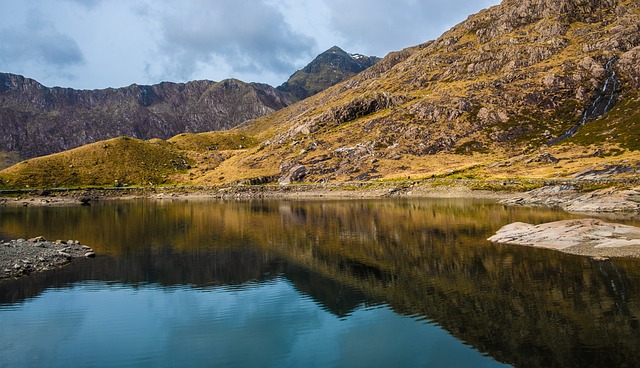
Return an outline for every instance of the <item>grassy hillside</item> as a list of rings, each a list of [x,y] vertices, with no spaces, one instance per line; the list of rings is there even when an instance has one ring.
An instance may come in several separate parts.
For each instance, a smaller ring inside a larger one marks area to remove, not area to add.
[[[61,153],[25,161],[0,172],[0,180],[5,187],[68,187],[89,186],[150,185],[162,184],[168,181],[173,174],[186,171],[189,166],[189,160],[184,156],[171,150],[170,146],[162,140],[146,141],[125,137],[121,137],[92,144]]]

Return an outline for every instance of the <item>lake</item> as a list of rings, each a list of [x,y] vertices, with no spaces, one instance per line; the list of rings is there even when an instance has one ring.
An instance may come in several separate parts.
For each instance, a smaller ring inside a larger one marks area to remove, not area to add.
[[[176,367],[502,367],[640,367],[640,260],[622,259],[601,262],[548,250],[493,244],[485,240],[503,225],[516,221],[535,223],[583,217],[549,209],[510,207],[483,200],[455,199],[411,199],[299,201],[174,200],[109,201],[88,206],[48,207],[0,207],[0,239],[30,238],[41,235],[49,239],[76,239],[94,248],[100,257],[73,263],[59,270],[0,282],[0,367]],[[618,221],[640,227],[637,220]]]

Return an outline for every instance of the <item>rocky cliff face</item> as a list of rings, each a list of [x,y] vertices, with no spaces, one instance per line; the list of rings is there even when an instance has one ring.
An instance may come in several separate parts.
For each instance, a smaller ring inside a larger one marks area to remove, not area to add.
[[[277,88],[282,91],[290,95],[295,100],[299,101],[318,93],[359,73],[377,63],[380,59],[376,57],[357,54],[349,54],[338,47],[334,46],[320,55],[304,68],[293,74],[288,81]]]
[[[129,136],[142,139],[159,138],[166,139],[183,132],[199,132],[228,129],[248,120],[265,115],[289,105],[290,101],[274,88],[264,84],[244,83],[237,80],[226,80],[218,83],[209,81],[195,81],[184,84],[164,83],[151,86],[132,85],[124,88],[97,90],[77,90],[66,88],[48,88],[33,80],[16,75],[0,73],[0,146],[3,151],[18,152],[24,159],[66,150],[100,140],[121,136]]]

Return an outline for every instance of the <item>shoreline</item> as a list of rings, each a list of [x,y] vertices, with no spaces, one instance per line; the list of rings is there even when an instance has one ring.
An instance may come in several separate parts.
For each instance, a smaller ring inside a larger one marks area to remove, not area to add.
[[[447,184],[414,182],[402,183],[371,183],[367,182],[347,183],[278,185],[244,185],[217,187],[193,187],[189,186],[159,187],[100,188],[56,189],[33,189],[0,191],[0,206],[60,206],[76,204],[85,205],[106,200],[165,199],[227,199],[310,200],[395,198],[467,198],[505,200],[522,191],[507,188],[499,190],[476,189],[462,183],[458,183],[454,181]]]
[[[108,201],[145,199],[156,200],[334,200],[404,198],[451,198],[486,199],[509,206],[514,206],[559,208],[569,213],[582,214],[585,218],[597,216],[624,219],[640,218],[640,188],[636,182],[613,185],[609,182],[595,181],[554,181],[550,182],[536,181],[494,181],[430,180],[425,181],[391,182],[368,182],[274,185],[241,185],[221,187],[171,187],[66,189],[14,191],[12,197],[0,192],[0,206],[54,206],[87,205]],[[597,249],[584,242],[576,246],[565,249],[556,249],[562,252],[592,257],[627,257],[640,258],[640,246]],[[528,186],[535,186],[533,190],[526,190]]]

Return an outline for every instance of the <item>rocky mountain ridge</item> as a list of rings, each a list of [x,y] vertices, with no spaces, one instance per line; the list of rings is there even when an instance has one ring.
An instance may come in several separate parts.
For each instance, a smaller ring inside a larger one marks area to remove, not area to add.
[[[16,75],[0,73],[0,145],[4,151],[18,152],[23,158],[28,158],[66,150],[93,142],[120,136],[127,136],[144,139],[157,138],[166,139],[184,132],[203,132],[213,130],[227,130],[242,122],[273,112],[289,105],[290,101],[279,91],[265,84],[247,83],[232,79],[216,82],[203,80],[184,83],[171,83],[165,82],[151,86],[133,85],[118,89],[90,90],[76,90],[68,88],[48,88],[33,80]]]
[[[34,80],[17,75],[0,73],[0,160],[8,162],[15,161],[17,155],[24,159],[59,152],[102,140],[123,136],[144,139],[158,138],[168,139],[177,134],[227,130],[249,120],[266,115],[290,105],[302,95],[295,97],[285,87],[282,91],[265,84],[244,82],[234,79],[229,79],[218,82],[204,80],[181,83],[165,82],[151,86],[134,84],[124,88],[95,90],[77,90],[69,88],[46,87]],[[294,80],[307,85],[307,80],[312,79],[315,93],[347,78],[374,62],[378,58],[366,57],[350,58],[352,63],[336,63],[334,59],[321,56],[331,52],[349,55],[335,46],[314,60],[303,76],[296,74]],[[332,63],[333,78],[325,79],[317,75],[326,69],[325,63]]]

